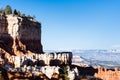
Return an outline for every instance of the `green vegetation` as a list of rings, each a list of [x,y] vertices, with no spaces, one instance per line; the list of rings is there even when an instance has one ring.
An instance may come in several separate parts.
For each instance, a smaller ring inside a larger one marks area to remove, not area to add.
[[[14,15],[21,17],[26,17],[27,19],[35,21],[35,17],[36,18],[33,14],[33,16],[28,15],[27,17],[24,13],[21,13],[21,11],[17,11],[15,8],[12,12],[12,9],[10,5],[8,5],[4,8],[6,9],[0,8],[0,14],[7,15],[13,14]]]
[[[68,73],[68,68],[66,64],[65,66],[64,62],[60,67],[59,71],[60,75],[60,77],[64,78],[62,79],[65,80],[69,80]]]
[[[20,14],[22,13],[20,12],[19,10],[17,13],[18,16],[24,16]]]
[[[14,11],[14,15],[18,15],[18,13],[16,9]]]
[[[5,15],[5,11],[2,7],[0,10],[0,13]]]
[[[8,14],[12,14],[12,10],[11,6],[7,5],[5,9],[5,11],[4,9],[6,16]]]

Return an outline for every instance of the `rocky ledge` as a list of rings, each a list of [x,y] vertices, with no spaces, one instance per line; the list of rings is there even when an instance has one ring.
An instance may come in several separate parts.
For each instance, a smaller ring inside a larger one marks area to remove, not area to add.
[[[27,17],[20,17],[13,15],[4,15],[0,14],[0,51],[1,51],[7,54],[11,55],[15,55],[19,56],[24,54],[35,53],[39,53],[43,52],[41,41],[41,23],[40,23],[36,21],[31,18],[31,19]]]

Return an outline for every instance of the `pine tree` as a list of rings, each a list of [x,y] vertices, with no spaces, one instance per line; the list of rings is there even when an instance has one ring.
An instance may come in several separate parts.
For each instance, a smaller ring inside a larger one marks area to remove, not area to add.
[[[5,9],[5,14],[7,15],[8,14],[12,14],[12,11],[11,6],[7,5]]]
[[[4,9],[2,7],[0,10],[0,13],[4,14]]]
[[[24,14],[20,15],[23,17],[26,17],[26,15]]]
[[[17,12],[19,17],[20,15],[21,17],[21,12],[20,11]]]
[[[62,79],[65,80],[69,80],[68,73],[67,69],[68,69],[67,65],[65,65],[64,63],[60,66],[59,73],[60,77],[64,78]]]
[[[18,13],[16,9],[14,11],[14,15],[18,15]]]

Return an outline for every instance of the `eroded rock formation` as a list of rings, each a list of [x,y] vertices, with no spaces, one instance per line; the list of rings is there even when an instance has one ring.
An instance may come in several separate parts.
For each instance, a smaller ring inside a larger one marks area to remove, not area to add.
[[[12,55],[14,56],[9,56],[8,58],[8,62],[13,63],[15,68],[23,66],[27,65],[25,66],[36,66],[34,65],[41,66],[59,66],[64,63],[64,64],[71,65],[72,61],[72,52],[54,52],[56,53],[51,53],[37,54],[26,55],[20,56],[16,56]]]
[[[0,47],[2,51],[2,49],[4,50],[8,53],[12,55],[22,55],[28,53],[39,53],[43,52],[41,42],[41,24],[39,22],[32,20],[31,20],[26,17],[20,17],[12,15],[9,15],[5,16],[1,14],[0,15]]]
[[[94,73],[96,74],[94,76],[98,78],[101,78],[103,80],[120,80],[120,73],[118,68],[116,68],[113,70],[107,70],[107,68],[102,69],[104,68],[100,67],[98,67],[98,73]]]

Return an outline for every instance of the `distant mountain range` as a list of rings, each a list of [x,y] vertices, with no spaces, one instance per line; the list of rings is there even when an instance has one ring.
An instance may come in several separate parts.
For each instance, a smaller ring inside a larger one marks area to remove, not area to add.
[[[72,50],[73,55],[76,56],[80,56],[84,58],[85,60],[89,61],[90,64],[89,65],[94,67],[101,66],[109,68],[119,67],[120,69],[120,50]]]

